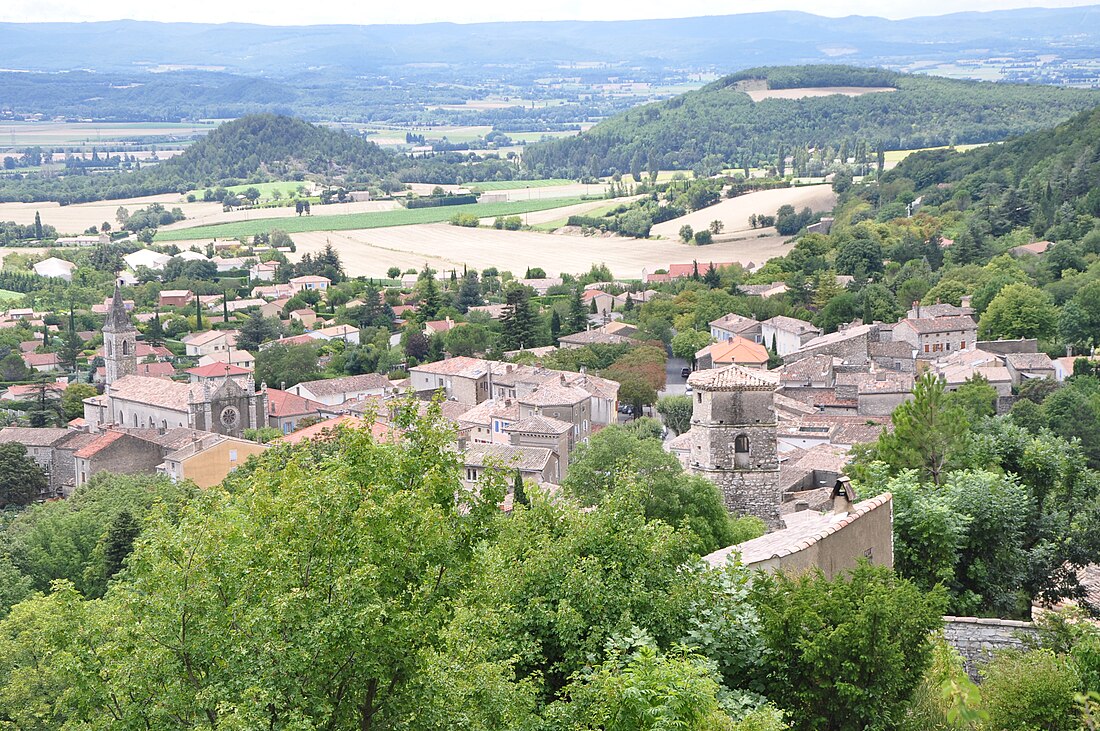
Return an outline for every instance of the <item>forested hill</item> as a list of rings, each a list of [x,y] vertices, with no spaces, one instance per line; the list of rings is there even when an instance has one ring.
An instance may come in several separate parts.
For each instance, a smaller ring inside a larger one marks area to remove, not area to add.
[[[811,147],[886,149],[912,149],[932,146],[996,141],[1054,125],[1083,110],[1100,104],[1100,91],[955,80],[844,66],[800,66],[753,69],[727,76],[703,88],[660,102],[636,108],[600,123],[582,135],[532,145],[525,153],[524,163],[539,175],[568,177],[656,169],[690,169],[704,162],[707,169],[722,165],[738,167],[776,161],[780,145],[789,153]],[[755,102],[746,91],[752,89],[792,89],[807,87],[887,87],[891,90],[852,96],[835,95],[795,99],[768,98]]]
[[[950,150],[934,150],[911,155],[885,176],[884,184],[888,189],[911,190],[923,195],[926,204],[941,205],[953,201],[956,208],[973,210],[972,225],[980,226],[994,236],[1000,236],[1019,226],[1029,226],[1034,236],[1054,241],[1078,240],[1090,231],[1100,215],[1100,111],[1099,107],[1077,115],[1054,128],[1025,135],[1000,145],[992,145],[962,153]]]
[[[286,177],[295,171],[339,175],[359,170],[377,173],[393,170],[394,157],[374,143],[362,138],[286,116],[262,114],[247,116],[221,126],[192,146],[183,154],[166,162],[152,172],[161,178],[178,180],[182,184],[212,184],[223,178],[247,178],[258,172],[276,177]]]
[[[401,160],[365,139],[289,117],[269,114],[247,116],[224,124],[179,155],[155,166],[136,171],[97,175],[67,174],[61,177],[29,176],[21,180],[0,180],[0,200],[56,200],[64,204],[106,199],[115,199],[171,192],[182,192],[228,182],[285,179],[297,172],[343,181],[364,180],[380,177],[395,170]]]

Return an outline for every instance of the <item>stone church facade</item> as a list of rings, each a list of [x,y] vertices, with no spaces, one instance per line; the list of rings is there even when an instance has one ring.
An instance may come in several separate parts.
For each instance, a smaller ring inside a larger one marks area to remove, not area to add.
[[[715,483],[723,495],[727,509],[734,513],[754,515],[762,519],[773,530],[782,526],[780,511],[782,496],[777,445],[777,420],[773,399],[779,381],[769,372],[732,365],[724,368],[697,371],[690,376],[688,382],[693,389],[693,411],[691,424],[690,471]]]
[[[136,350],[137,332],[126,311],[117,287],[103,330],[107,383],[104,395],[85,399],[85,418],[91,431],[101,431],[108,426],[161,429],[186,428],[240,438],[247,429],[267,426],[266,385],[257,390],[251,376],[243,380],[227,377],[223,380],[207,379],[200,383],[182,383],[163,378],[138,376]]]

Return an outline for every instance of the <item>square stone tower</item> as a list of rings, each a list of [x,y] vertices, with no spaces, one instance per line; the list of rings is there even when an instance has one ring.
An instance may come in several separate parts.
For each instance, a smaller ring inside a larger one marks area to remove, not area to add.
[[[782,496],[779,484],[779,464],[777,450],[777,420],[773,402],[778,380],[773,373],[733,365],[726,367],[694,372],[687,381],[693,389],[690,471],[706,478],[718,485],[730,512],[754,515],[764,520],[771,530],[782,527],[780,512]]]

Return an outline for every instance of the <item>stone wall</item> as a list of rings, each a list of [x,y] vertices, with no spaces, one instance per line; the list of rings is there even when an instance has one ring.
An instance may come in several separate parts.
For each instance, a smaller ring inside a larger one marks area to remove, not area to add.
[[[995,653],[1002,650],[1024,648],[1025,638],[1036,635],[1035,627],[1029,622],[1003,619],[944,616],[944,635],[948,642],[962,655],[967,673],[976,681],[980,679],[978,672],[981,666],[989,662]]]
[[[717,485],[722,496],[727,510],[737,515],[755,515],[763,520],[771,531],[782,527],[780,508],[782,500],[782,491],[779,485],[779,470],[772,471],[708,469],[693,464],[691,472],[704,477]]]

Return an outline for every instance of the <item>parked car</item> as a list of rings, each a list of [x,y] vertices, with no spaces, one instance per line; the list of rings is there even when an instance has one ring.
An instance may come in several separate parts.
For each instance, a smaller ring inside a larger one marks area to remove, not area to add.
[[[682,368],[680,373],[682,378],[686,378],[690,376],[691,370],[689,367],[686,367]]]

